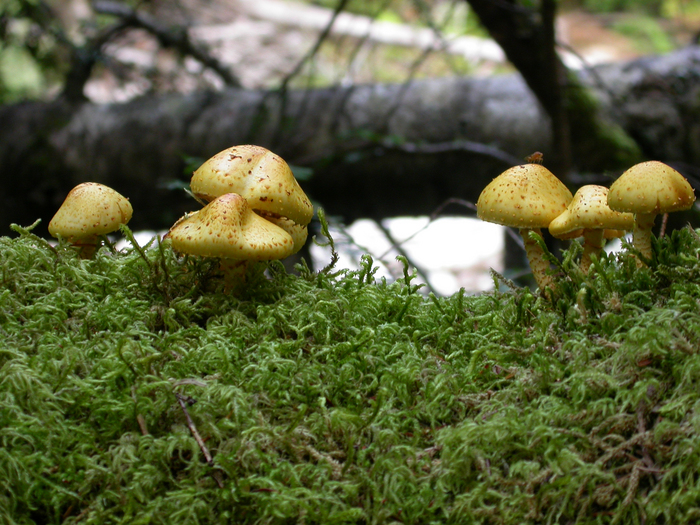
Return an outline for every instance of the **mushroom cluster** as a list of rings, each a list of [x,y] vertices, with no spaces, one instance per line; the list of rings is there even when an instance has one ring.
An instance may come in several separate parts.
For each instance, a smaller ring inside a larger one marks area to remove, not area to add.
[[[306,241],[308,234],[308,227],[313,215],[313,206],[295,179],[289,166],[281,157],[262,147],[251,145],[242,145],[229,148],[213,156],[194,172],[190,186],[196,198],[207,203],[201,210],[186,214],[172,226],[165,237],[170,239],[174,250],[180,253],[219,259],[226,289],[230,291],[243,282],[248,262],[285,258],[299,251]],[[54,237],[66,239],[78,252],[81,258],[92,258],[102,238],[130,221],[133,211],[129,200],[107,186],[88,181],[73,188],[49,224],[49,231]]]
[[[553,286],[553,278],[547,271],[549,266],[539,247],[529,232],[540,234],[540,228],[547,228],[554,237],[565,239],[583,237],[585,245],[579,267],[588,274],[592,255],[600,253],[603,247],[603,240],[622,236],[628,231],[633,231],[633,246],[645,259],[652,259],[651,232],[656,215],[690,208],[695,200],[694,190],[681,174],[666,164],[656,161],[639,163],[621,175],[609,189],[595,185],[582,186],[574,195],[548,170],[539,164],[527,164],[510,168],[489,183],[482,192],[477,203],[477,216],[483,220],[511,227],[519,228],[534,277],[540,289],[545,293],[547,288]],[[638,259],[638,266],[644,264]]]
[[[220,259],[220,266],[227,290],[234,289],[243,282],[248,261],[283,259],[299,251],[307,239],[308,227],[313,215],[313,206],[299,185],[286,162],[279,156],[264,148],[252,145],[242,145],[229,148],[213,156],[194,172],[190,184],[192,194],[207,203],[201,210],[187,214],[172,226],[166,237],[171,239],[173,249],[180,253]]]

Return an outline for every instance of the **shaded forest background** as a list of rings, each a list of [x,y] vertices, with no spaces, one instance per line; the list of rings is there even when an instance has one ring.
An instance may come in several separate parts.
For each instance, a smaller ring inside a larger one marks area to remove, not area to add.
[[[666,161],[700,187],[700,51],[695,45],[700,24],[700,2],[677,0],[591,0],[576,2],[501,0],[321,0],[304,4],[208,0],[124,2],[105,0],[7,0],[2,9],[0,63],[0,177],[4,186],[0,223],[5,234],[11,222],[28,224],[41,217],[45,226],[71,186],[87,180],[102,182],[127,195],[135,206],[133,228],[165,229],[194,204],[182,190],[198,163],[230,145],[251,142],[271,148],[289,161],[312,199],[340,221],[433,213],[474,214],[467,205],[441,207],[452,198],[474,203],[485,183],[535,150],[545,153],[545,164],[572,187],[591,182],[608,184],[625,168],[647,157]],[[601,31],[600,41],[611,40],[617,54],[609,56],[575,48],[576,35]],[[676,225],[695,220],[693,213],[675,219]],[[326,9],[326,19],[312,16],[320,6]],[[615,58],[613,64],[593,64]]]

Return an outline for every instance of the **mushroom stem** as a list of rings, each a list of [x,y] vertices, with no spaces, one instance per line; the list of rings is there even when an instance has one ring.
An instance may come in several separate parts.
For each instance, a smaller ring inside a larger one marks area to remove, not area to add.
[[[248,260],[240,260],[224,258],[221,258],[219,267],[224,279],[224,289],[226,293],[232,293],[238,291],[245,283],[248,264]]]
[[[633,247],[637,250],[646,258],[651,259],[652,255],[651,238],[652,231],[657,213],[637,213],[635,216],[635,225],[633,233]],[[640,267],[645,265],[641,260],[637,260],[637,266]]]
[[[92,259],[96,253],[99,243],[97,236],[90,236],[92,237],[81,239],[71,243],[73,247],[77,249],[78,254],[81,259]]]
[[[521,228],[519,231],[524,242],[524,246],[534,278],[541,291],[546,293],[545,289],[553,286],[553,278],[545,272],[549,269],[549,264],[544,258],[544,253],[536,241],[530,237],[529,233],[534,232],[541,236],[541,232],[539,228]]]
[[[591,263],[591,255],[597,255],[602,251],[604,231],[603,229],[585,229],[583,234],[584,240],[583,251],[579,266],[584,273],[584,274],[588,274]]]

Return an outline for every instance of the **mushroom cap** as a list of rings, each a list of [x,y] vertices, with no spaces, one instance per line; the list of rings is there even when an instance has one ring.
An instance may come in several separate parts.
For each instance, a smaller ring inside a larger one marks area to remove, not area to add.
[[[75,241],[109,233],[118,229],[120,225],[128,223],[132,216],[133,209],[128,199],[109,187],[98,183],[88,182],[78,185],[69,192],[63,203],[50,222],[48,226],[49,233],[55,237],[61,236],[71,241]]]
[[[555,237],[562,239],[574,238],[582,235],[582,230],[588,230],[601,229],[630,231],[634,229],[634,215],[630,213],[617,212],[610,209],[607,203],[608,191],[606,187],[595,185],[586,185],[578,189],[565,211],[551,222],[548,228],[550,233]]]
[[[208,202],[226,193],[237,193],[246,199],[251,208],[285,217],[300,225],[308,225],[313,215],[313,206],[295,179],[289,166],[281,157],[262,147],[253,145],[242,145],[229,148],[215,155],[208,160],[193,174],[190,185],[191,191],[198,197]]]
[[[215,199],[199,211],[185,215],[173,225],[167,235],[171,239],[173,249],[179,252],[206,257],[214,257],[238,260],[269,260],[285,258],[293,253],[294,242],[291,236],[281,228],[262,218],[252,211],[244,197],[230,192]]]
[[[308,228],[304,225],[297,224],[290,220],[282,217],[276,218],[278,217],[262,216],[267,220],[278,226],[288,233],[292,237],[294,244],[293,253],[297,253],[303,246],[306,242],[308,235]]]
[[[521,228],[546,228],[558,216],[565,211],[568,204],[572,199],[572,195],[565,185],[543,166],[538,164],[526,164],[509,168],[485,187],[477,202],[477,216],[483,220],[507,226]]]
[[[693,189],[686,179],[677,171],[664,163],[657,161],[650,161],[637,164],[626,171],[611,185],[608,196],[608,205],[612,210],[644,214],[658,214],[689,209],[695,201],[695,195]]]

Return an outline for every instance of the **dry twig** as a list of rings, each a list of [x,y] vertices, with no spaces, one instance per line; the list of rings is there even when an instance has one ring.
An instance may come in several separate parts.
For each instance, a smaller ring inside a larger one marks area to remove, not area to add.
[[[199,446],[203,454],[208,465],[214,467],[213,459],[209,451],[197,430],[197,429],[187,410],[187,398],[177,392],[175,395],[182,409],[186,419],[187,425],[195,440]],[[219,471],[213,470],[212,476],[220,488],[224,488],[223,482]]]

